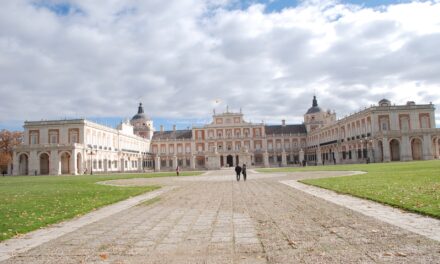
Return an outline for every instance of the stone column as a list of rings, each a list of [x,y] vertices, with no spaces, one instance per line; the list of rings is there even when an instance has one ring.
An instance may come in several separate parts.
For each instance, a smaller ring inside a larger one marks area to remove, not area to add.
[[[192,154],[190,162],[191,168],[192,169],[194,170],[196,167],[196,157],[197,156],[193,155]]]
[[[286,151],[285,153],[284,148],[281,154],[283,155],[281,155],[282,157],[282,165],[283,167],[287,166]]]
[[[404,161],[408,161],[412,160],[412,156],[411,145],[409,139],[410,138],[406,135],[404,135],[402,136],[401,147],[401,160]]]
[[[77,166],[76,167],[77,161],[77,156],[75,150],[73,150],[71,154],[70,161],[70,166],[69,171],[74,175],[78,175]]]
[[[37,171],[36,175],[40,173],[40,159],[36,150],[31,150],[29,154],[29,167],[28,174],[30,175],[34,175],[35,173],[35,171]],[[14,166],[14,172],[15,170],[15,164]],[[18,167],[17,168],[18,170]]]
[[[338,149],[335,149],[333,153],[334,153],[334,157],[336,162],[336,164],[342,163],[340,161],[339,153]],[[331,162],[334,163],[333,159]]]
[[[358,157],[357,146],[355,146],[355,148],[351,150],[350,150],[352,154],[352,161],[355,163],[359,162],[358,161]]]
[[[15,176],[19,174],[19,158],[16,152],[14,150],[13,155],[13,163],[12,161],[13,169],[13,175]],[[30,162],[30,157],[29,160]]]
[[[139,159],[138,157],[138,172],[142,172],[143,170],[143,160],[141,156]]]
[[[52,175],[60,175],[61,173],[61,165],[59,157],[58,152],[57,150],[51,150],[50,154],[49,169],[49,174]]]
[[[423,136],[423,159],[425,160],[429,160],[433,159],[432,150],[431,136],[427,134],[426,134],[424,135]]]
[[[125,171],[125,160],[126,159],[122,158],[120,160],[120,171],[123,172]],[[91,168],[93,167],[93,159],[92,161]]]
[[[269,167],[269,158],[268,153],[266,150],[263,154],[263,164],[265,168]]]
[[[161,161],[160,156],[156,156],[155,159],[155,166],[154,170],[157,172],[160,172],[161,168]]]
[[[299,152],[299,161],[301,165],[304,159],[304,150],[301,148]]]
[[[383,157],[383,161],[385,162],[389,162],[391,161],[390,150],[390,145],[387,138],[385,137],[384,136],[382,143],[383,141],[383,154],[382,152]]]
[[[173,165],[174,169],[178,166],[177,157],[175,154],[173,157]]]
[[[321,150],[319,147],[316,152],[317,160],[317,165],[322,165],[322,161]]]
[[[438,142],[439,144],[439,139],[437,139],[439,138],[435,139],[434,144],[434,153],[435,157],[433,158],[438,159],[439,157],[439,149]]]

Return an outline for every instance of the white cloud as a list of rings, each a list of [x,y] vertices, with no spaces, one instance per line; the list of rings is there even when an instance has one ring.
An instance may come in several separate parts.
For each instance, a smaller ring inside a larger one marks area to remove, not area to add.
[[[342,116],[374,103],[384,96],[396,103],[404,103],[410,99],[420,103],[440,103],[440,74],[440,15],[440,3],[428,1],[394,5],[374,9],[325,1],[307,1],[295,8],[288,8],[278,12],[266,13],[263,4],[253,5],[244,10],[230,9],[232,1],[223,0],[133,1],[112,0],[107,2],[79,0],[68,2],[73,7],[67,12],[58,14],[49,8],[68,1],[34,1],[16,0],[3,3],[0,13],[0,92],[3,101],[0,117],[5,122],[69,116],[130,116],[136,109],[136,104],[141,97],[149,116],[168,118],[205,118],[210,115],[214,99],[218,98],[235,109],[242,107],[249,120],[275,122],[285,117],[289,122],[301,122],[303,114],[311,104],[311,95],[316,91],[321,106],[335,110]]]

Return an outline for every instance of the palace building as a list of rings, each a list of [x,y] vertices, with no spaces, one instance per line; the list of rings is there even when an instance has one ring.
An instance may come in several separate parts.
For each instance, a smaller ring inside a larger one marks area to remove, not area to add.
[[[410,102],[404,105],[393,105],[386,99],[381,100],[377,106],[372,106],[359,112],[338,120],[334,112],[326,111],[319,107],[315,96],[311,108],[306,111],[303,124],[287,124],[283,119],[280,125],[270,125],[247,122],[242,112],[235,112],[213,113],[212,122],[203,126],[182,130],[173,129],[165,131],[162,125],[159,131],[154,131],[153,122],[144,112],[142,104],[139,105],[137,114],[129,121],[122,122],[116,129],[101,125],[84,119],[70,120],[36,121],[24,122],[24,143],[16,147],[13,154],[13,175],[76,174],[173,170],[178,166],[186,170],[216,169],[244,164],[248,166],[263,167],[382,162],[437,159],[439,154],[440,129],[436,129],[434,104],[417,104]]]

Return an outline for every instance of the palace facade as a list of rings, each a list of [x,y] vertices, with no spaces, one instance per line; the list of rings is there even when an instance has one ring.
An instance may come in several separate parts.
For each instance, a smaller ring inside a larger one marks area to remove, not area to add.
[[[173,129],[165,131],[161,125],[160,131],[154,131],[153,122],[144,112],[142,104],[139,105],[137,114],[129,121],[121,123],[116,129],[94,123],[85,119],[24,122],[24,143],[16,147],[13,154],[13,175],[72,174],[123,172],[139,172],[149,170],[174,170],[177,166],[187,170],[214,169],[242,164],[259,167],[360,163],[438,159],[440,132],[435,123],[435,109],[433,104],[417,104],[410,102],[404,105],[393,105],[386,99],[381,100],[377,106],[372,106],[359,112],[338,120],[335,113],[321,109],[315,96],[311,108],[305,113],[303,124],[287,124],[283,119],[279,125],[270,125],[246,122],[242,112],[213,113],[212,122],[203,126],[182,130]]]

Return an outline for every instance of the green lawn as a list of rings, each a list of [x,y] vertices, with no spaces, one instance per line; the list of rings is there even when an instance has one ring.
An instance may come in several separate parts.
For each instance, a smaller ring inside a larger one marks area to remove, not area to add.
[[[302,180],[301,182],[333,190],[337,192],[351,195],[376,201],[413,212],[431,216],[436,218],[440,218],[440,161],[434,160],[432,161],[402,162],[387,163],[365,164],[308,167],[304,168],[291,168],[261,169],[262,172],[283,172],[306,171],[345,171],[349,170],[364,171],[368,174],[351,176],[317,179]]]
[[[135,174],[68,176],[22,176],[0,177],[0,241],[10,238],[18,234],[22,234],[48,225],[86,213],[100,207],[159,188],[159,186],[127,187],[118,187],[105,185],[95,184],[96,182],[115,179],[130,178],[142,178],[175,176],[175,172],[163,173]],[[181,176],[199,175],[203,172],[182,172]]]

